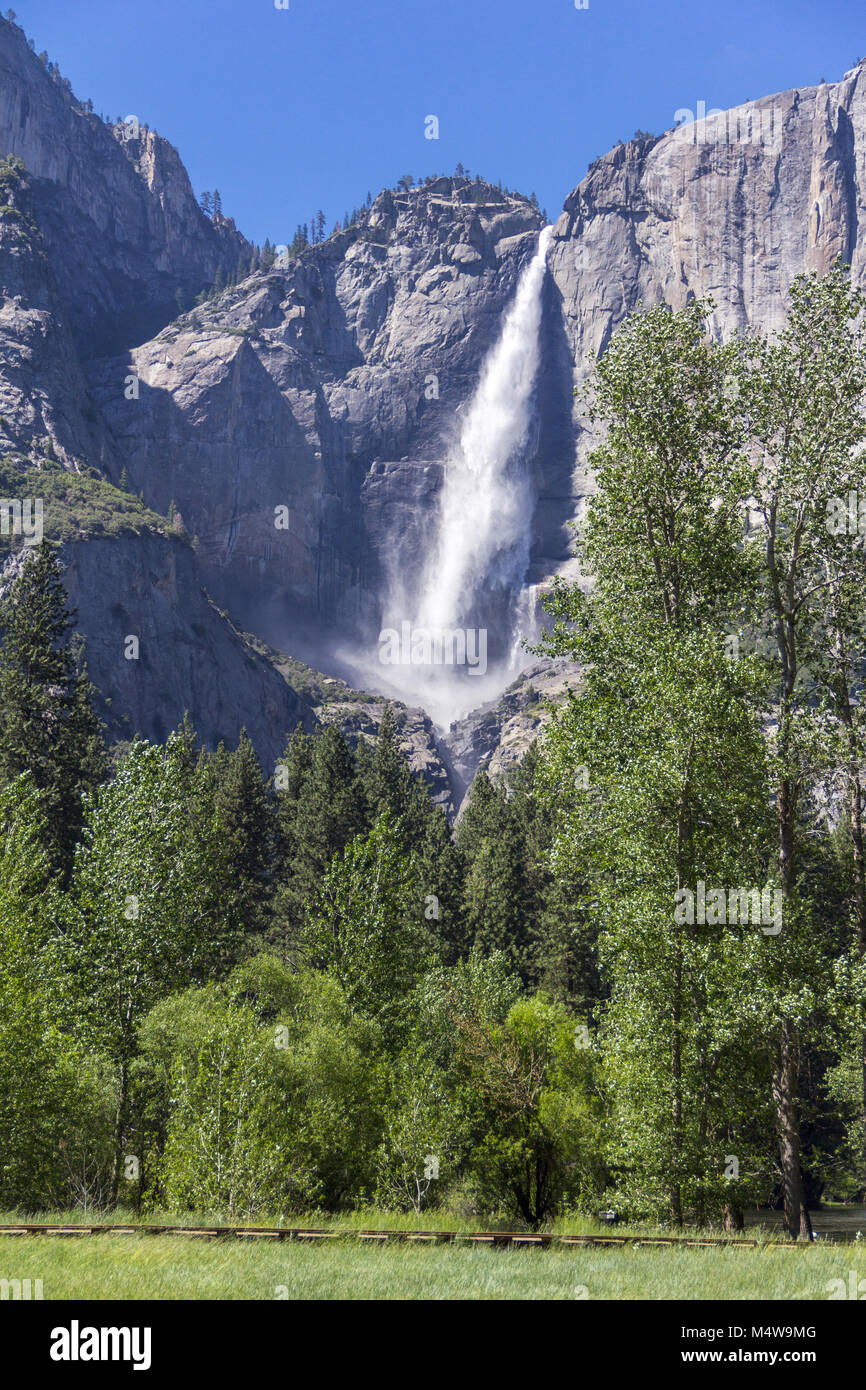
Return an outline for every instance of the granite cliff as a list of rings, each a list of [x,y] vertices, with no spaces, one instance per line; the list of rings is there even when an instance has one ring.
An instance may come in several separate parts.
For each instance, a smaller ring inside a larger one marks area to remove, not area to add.
[[[56,519],[94,680],[111,698],[116,730],[160,736],[188,709],[210,743],[247,726],[268,763],[297,719],[342,718],[373,737],[379,711],[374,690],[369,710],[301,689],[291,658],[304,658],[333,680],[352,677],[351,649],[374,649],[388,576],[418,566],[433,528],[448,447],[543,225],[535,203],[477,179],[451,177],[381,193],[354,223],[318,244],[261,265],[231,220],[202,213],[174,147],[138,122],[105,123],[34,55],[16,25],[0,20],[0,154],[17,157],[0,168],[0,447],[7,492],[16,476],[64,472],[116,501],[123,525],[95,524],[85,509]],[[718,335],[780,324],[787,287],[800,270],[828,268],[841,254],[864,279],[866,174],[866,63],[836,83],[790,91],[618,146],[589,168],[554,225],[544,290],[536,410],[524,457],[534,495],[528,584],[539,587],[572,567],[570,526],[592,486],[586,461],[592,442],[574,395],[622,320],[639,305],[713,294]],[[403,730],[439,796],[457,805],[478,764],[504,765],[536,735],[541,715],[537,694],[561,688],[566,672],[535,670],[446,735],[425,726],[423,711],[406,712]],[[123,663],[122,638],[147,633],[148,663]],[[226,277],[237,282],[197,304],[202,292]]]

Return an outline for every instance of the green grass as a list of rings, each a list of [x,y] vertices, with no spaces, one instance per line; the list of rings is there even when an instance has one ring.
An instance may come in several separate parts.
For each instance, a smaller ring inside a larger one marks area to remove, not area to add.
[[[390,1210],[373,1206],[335,1213],[316,1209],[291,1213],[260,1212],[253,1217],[212,1210],[185,1212],[156,1209],[143,1213],[121,1206],[107,1212],[92,1207],[29,1211],[22,1208],[0,1210],[0,1224],[33,1223],[56,1225],[104,1224],[122,1226],[239,1226],[315,1228],[352,1232],[360,1230],[437,1230],[462,1232],[495,1231],[525,1232],[530,1229],[526,1223],[509,1216],[491,1216],[445,1205],[426,1208],[420,1213]],[[684,1227],[680,1230],[648,1222],[621,1222],[611,1228],[592,1216],[572,1212],[542,1223],[538,1230],[561,1235],[613,1235],[647,1239],[654,1236],[694,1238],[737,1239],[716,1228]],[[778,1228],[756,1225],[741,1233],[741,1238],[766,1244],[779,1241],[783,1236]]]
[[[323,1244],[190,1238],[182,1236],[101,1234],[81,1237],[0,1237],[0,1278],[42,1279],[45,1299],[275,1299],[279,1288],[290,1299],[600,1299],[604,1300],[739,1299],[827,1300],[829,1280],[842,1280],[847,1291],[850,1271],[866,1281],[866,1247],[852,1244],[766,1248],[779,1234],[764,1228],[750,1228],[747,1237],[761,1241],[759,1248],[604,1248],[496,1250],[460,1244],[435,1246],[359,1246],[353,1233],[360,1229],[453,1230],[461,1232],[520,1229],[519,1224],[436,1208],[417,1214],[368,1209],[340,1214],[317,1212],[243,1220],[212,1212],[179,1214],[156,1211],[141,1217],[120,1208],[108,1214],[79,1210],[0,1213],[0,1224],[31,1221],[49,1224],[306,1226],[344,1231],[347,1239]],[[543,1228],[561,1234],[598,1234],[606,1231],[594,1218],[570,1214]],[[642,1238],[672,1234],[668,1228],[620,1225],[614,1233]]]
[[[828,1280],[866,1277],[866,1252],[846,1247],[781,1250],[585,1249],[564,1252],[495,1250],[460,1247],[358,1247],[352,1238],[323,1247],[294,1244],[250,1244],[235,1240],[195,1241],[186,1237],[103,1235],[92,1237],[0,1237],[0,1277],[42,1279],[44,1299],[177,1300],[218,1299],[446,1299],[595,1300],[744,1299],[826,1300]]]

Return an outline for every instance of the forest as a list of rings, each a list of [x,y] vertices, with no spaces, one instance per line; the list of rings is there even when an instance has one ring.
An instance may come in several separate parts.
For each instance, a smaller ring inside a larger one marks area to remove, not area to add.
[[[0,1207],[22,1211],[125,1208],[252,1217],[363,1209],[459,1211],[537,1226],[563,1214],[613,1208],[633,1221],[739,1230],[747,1210],[778,1207],[790,1236],[810,1237],[809,1207],[822,1200],[862,1201],[866,1190],[866,890],[862,681],[866,648],[866,387],[865,300],[841,265],[794,281],[782,329],[719,343],[710,300],[640,308],[611,338],[582,403],[596,485],[575,535],[582,582],[553,581],[545,600],[549,623],[535,654],[570,658],[574,674],[567,698],[551,705],[541,739],[501,781],[479,772],[463,813],[453,826],[401,755],[400,712],[386,707],[376,744],[349,741],[335,724],[290,732],[277,767],[262,769],[249,738],[207,752],[187,718],[162,746],[142,740],[107,746],[53,543],[26,551],[0,602]]]

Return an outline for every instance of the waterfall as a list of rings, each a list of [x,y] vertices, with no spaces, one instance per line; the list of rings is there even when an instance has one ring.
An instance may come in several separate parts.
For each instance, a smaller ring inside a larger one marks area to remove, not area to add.
[[[508,309],[499,339],[484,364],[478,387],[465,415],[458,442],[447,461],[440,507],[439,533],[423,579],[416,623],[431,630],[458,627],[470,615],[479,586],[492,584],[520,588],[529,559],[531,500],[526,472],[518,466],[531,424],[533,390],[540,352],[541,293],[552,227],[543,229],[536,254],[522,275],[513,304]]]
[[[498,692],[519,670],[518,619],[530,611],[522,593],[529,561],[533,505],[525,457],[534,415],[534,384],[539,364],[542,291],[552,227],[543,228],[535,254],[522,273],[514,299],[505,314],[499,337],[484,362],[476,391],[463,412],[459,434],[446,459],[436,527],[427,556],[420,563],[415,593],[407,593],[403,577],[390,594],[385,621],[398,622],[398,627],[384,628],[379,640],[391,642],[382,674],[406,698],[424,705],[438,724],[445,725]],[[494,670],[487,670],[487,635],[494,637]]]

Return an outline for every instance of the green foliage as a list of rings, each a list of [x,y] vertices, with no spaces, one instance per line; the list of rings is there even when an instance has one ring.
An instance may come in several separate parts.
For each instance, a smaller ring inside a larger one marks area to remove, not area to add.
[[[788,1231],[808,1233],[807,1198],[862,1195],[866,1178],[866,858],[862,822],[864,619],[861,530],[849,527],[851,494],[866,488],[866,348],[860,328],[864,300],[841,269],[794,282],[788,326],[773,339],[720,345],[709,331],[711,302],[640,312],[615,335],[595,375],[589,411],[598,428],[597,485],[578,539],[585,580],[554,585],[547,604],[556,624],[540,649],[576,662],[575,689],[552,711],[540,745],[498,783],[481,771],[455,831],[406,764],[400,711],[356,713],[351,741],[336,724],[294,734],[268,785],[249,739],[204,753],[188,718],[163,748],[136,740],[106,764],[51,545],[28,556],[0,608],[0,1202],[220,1213],[240,1219],[359,1208],[374,1198],[420,1222],[431,1207],[460,1202],[466,1217],[537,1226],[611,1200],[639,1219],[737,1225],[747,1205],[781,1200]],[[24,474],[6,460],[4,489],[63,501],[49,525],[91,530],[85,509],[97,503],[132,525],[151,523],[134,497],[47,459]],[[345,699],[313,671],[287,663],[317,706]]]
[[[565,1202],[577,1203],[598,1193],[600,1175],[598,1164],[599,1107],[594,1099],[590,1053],[575,1048],[573,1020],[564,1007],[539,996],[515,1002],[503,1024],[486,1024],[462,1015],[456,1019],[464,1062],[470,1081],[481,1097],[481,1118],[469,1162],[483,1209],[511,1211],[535,1229]]]
[[[431,955],[432,941],[423,916],[423,899],[415,857],[406,854],[400,828],[385,811],[368,834],[356,837],[326,871],[318,896],[311,910],[304,940],[306,955],[316,966],[330,972],[340,984],[352,1012],[378,1018],[387,1038],[399,1036],[405,1024],[407,999]]]
[[[249,1218],[262,1210],[288,1211],[319,1202],[335,1207],[372,1175],[382,1097],[376,1055],[381,1042],[375,1023],[352,1018],[335,982],[316,974],[289,975],[274,957],[260,957],[239,968],[224,986],[211,986],[167,999],[152,1012],[142,1028],[143,1058],[162,1089],[167,1133],[151,1197],[177,1208],[220,1210]]]
[[[92,537],[112,537],[133,534],[166,534],[169,528],[166,519],[151,511],[136,497],[124,490],[123,480],[118,488],[103,479],[61,468],[17,468],[13,457],[0,458],[0,487],[4,496],[41,498],[43,502],[45,538],[55,543]],[[7,553],[22,546],[21,538],[10,534],[0,536],[0,551]]]
[[[532,886],[526,845],[517,816],[503,789],[493,785],[482,770],[473,783],[468,806],[458,826],[457,845],[465,866],[463,905],[466,936],[471,944],[480,946],[484,951],[503,950],[510,964],[526,977],[530,970]]]
[[[79,672],[68,640],[75,616],[66,606],[59,565],[50,544],[43,542],[24,562],[19,575],[0,603],[0,782],[8,782],[27,771],[43,796],[43,824],[49,867],[64,876],[69,870],[73,849],[81,824],[81,800],[84,793],[96,786],[105,773],[105,754],[100,728],[91,706],[92,689],[85,673]]]

